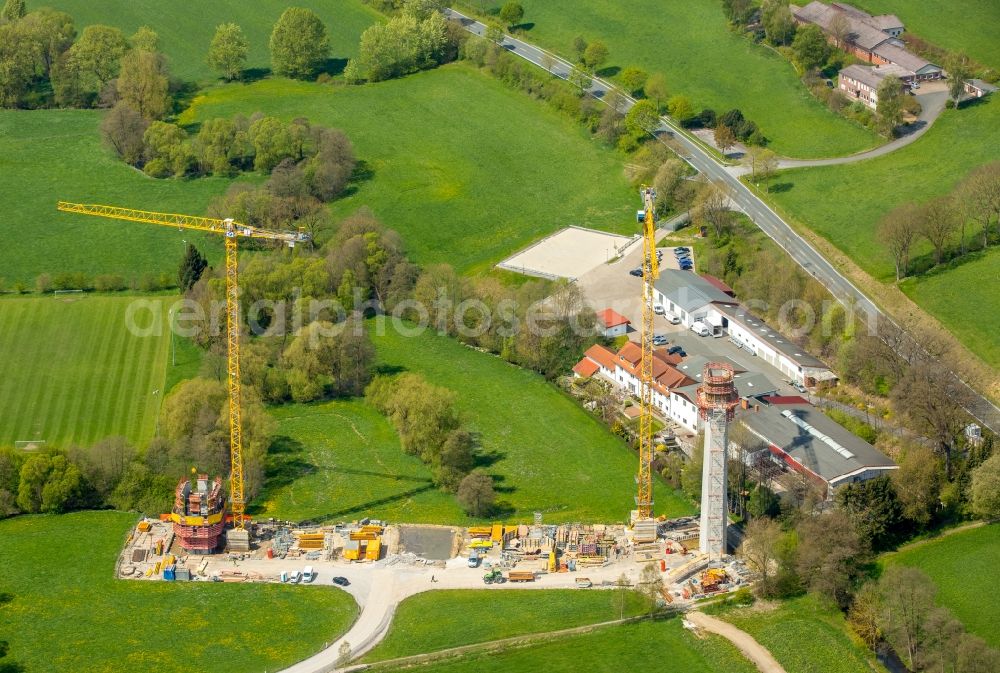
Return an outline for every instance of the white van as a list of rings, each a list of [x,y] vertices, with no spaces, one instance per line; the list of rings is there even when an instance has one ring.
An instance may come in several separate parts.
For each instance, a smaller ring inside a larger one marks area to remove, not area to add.
[[[664,315],[664,316],[669,323],[675,325],[681,324],[681,319],[673,313],[667,310]]]
[[[306,566],[302,573],[302,579],[301,577],[303,583],[310,583],[316,578],[316,574],[312,566]]]
[[[292,584],[296,584],[300,582],[301,578],[301,573],[298,571],[292,571],[289,575],[288,582]]]
[[[708,336],[712,333],[711,329],[704,323],[700,321],[696,321],[692,324],[690,329],[698,335],[703,337]]]

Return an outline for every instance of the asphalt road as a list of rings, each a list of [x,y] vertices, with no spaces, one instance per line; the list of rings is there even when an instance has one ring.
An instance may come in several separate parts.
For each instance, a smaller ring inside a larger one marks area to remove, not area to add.
[[[869,325],[874,326],[880,318],[892,322],[864,293],[840,273],[818,252],[751,191],[738,177],[739,171],[728,170],[670,120],[663,117],[659,127],[650,131],[659,137],[667,135],[684,150],[683,159],[709,179],[725,184],[731,188],[733,207],[743,212],[806,271],[823,284],[838,301],[854,308],[856,315]],[[500,43],[503,48],[563,79],[567,79],[574,68],[572,64],[547,51],[506,34]],[[985,426],[995,432],[1000,432],[1000,410],[979,393],[959,379],[970,392],[972,401],[965,409]],[[447,7],[443,12],[447,18],[458,22],[469,32],[485,38],[486,25]],[[614,87],[598,78],[593,78],[588,92],[594,97],[602,100],[608,97]],[[620,93],[622,100],[621,111],[625,112],[635,104],[635,100]]]

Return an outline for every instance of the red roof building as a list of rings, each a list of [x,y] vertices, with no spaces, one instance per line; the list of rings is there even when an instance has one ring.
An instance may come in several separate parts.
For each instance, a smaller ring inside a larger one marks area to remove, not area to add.
[[[630,321],[624,316],[609,308],[597,312],[598,325],[602,330],[603,336],[612,338],[626,334]]]
[[[729,296],[735,298],[736,295],[734,290],[727,285],[724,281],[714,276],[703,273],[700,276],[717,289]]]

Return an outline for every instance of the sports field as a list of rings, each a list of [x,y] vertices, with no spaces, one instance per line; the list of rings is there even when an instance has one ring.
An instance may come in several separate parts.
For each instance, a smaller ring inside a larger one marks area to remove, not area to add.
[[[853,641],[844,618],[836,608],[822,604],[813,595],[782,601],[769,607],[739,608],[718,616],[750,634],[773,655],[788,673],[869,673],[876,668],[873,656],[859,643]]]
[[[884,563],[917,567],[929,575],[938,588],[937,601],[950,609],[969,631],[983,638],[994,647],[1000,647],[1000,631],[996,628],[1000,618],[1000,606],[995,600],[985,599],[995,592],[996,561],[1000,556],[1000,525],[994,524],[966,530],[927,541],[916,542],[899,552],[885,556]]]
[[[19,664],[25,673],[130,673],[143,670],[226,673],[276,670],[311,655],[348,628],[356,616],[357,606],[349,595],[334,588],[302,587],[286,585],[117,581],[113,576],[114,564],[128,530],[136,520],[135,514],[104,511],[38,516],[22,516],[0,522],[0,594],[9,595],[10,602],[0,602],[0,640],[9,641],[10,651],[4,663]]]
[[[484,270],[541,236],[572,223],[622,233],[632,233],[631,213],[636,199],[624,175],[622,156],[599,145],[575,122],[527,96],[513,91],[468,65],[461,63],[373,85],[339,88],[280,79],[213,88],[197,98],[182,118],[183,123],[258,111],[290,119],[302,116],[318,123],[343,129],[354,143],[357,156],[369,164],[375,176],[358,186],[357,192],[332,204],[334,213],[344,215],[366,204],[389,226],[401,234],[411,256],[421,263],[446,262],[463,271]]]
[[[541,376],[510,365],[497,357],[466,348],[453,339],[429,334],[405,338],[389,327],[384,336],[375,336],[379,365],[391,371],[414,371],[457,393],[459,409],[468,428],[478,437],[486,471],[496,477],[503,518],[519,521],[530,520],[534,511],[543,511],[546,522],[581,521],[615,522],[624,520],[632,503],[637,458],[617,437]],[[395,431],[385,419],[362,401],[337,401],[314,405],[292,405],[273,409],[279,436],[270,452],[269,484],[257,502],[263,515],[294,519],[340,520],[363,515],[418,522],[453,524],[467,520],[453,497],[434,488],[429,470],[416,458],[403,454]],[[694,511],[687,499],[656,482],[656,512],[676,517]]]
[[[364,661],[378,661],[533,633],[540,633],[618,619],[622,613],[618,603],[622,593],[615,591],[585,591],[570,589],[535,591],[505,590],[485,592],[472,590],[433,591],[415,595],[402,602],[395,613],[389,633],[375,649],[364,657]],[[647,606],[644,598],[636,592],[626,591],[625,596],[624,616],[630,616],[643,613]]]
[[[136,311],[134,323],[139,327],[151,327],[155,318],[165,328],[155,336],[138,336],[125,327],[130,304],[150,299],[138,296],[50,296],[0,299],[0,408],[4,409],[4,420],[0,425],[0,444],[11,444],[20,440],[45,440],[49,445],[66,446],[71,443],[85,446],[110,435],[124,436],[133,442],[144,443],[153,436],[168,362],[169,333],[166,329],[168,303],[173,297],[151,298],[160,302],[150,310]]]
[[[67,12],[73,17],[78,33],[87,25],[98,23],[119,27],[128,37],[143,25],[153,28],[160,37],[160,49],[167,56],[171,74],[185,80],[208,81],[218,77],[205,62],[208,48],[217,26],[223,23],[234,22],[241,26],[250,46],[247,67],[251,69],[270,69],[268,42],[273,25],[289,3],[279,0],[256,0],[252,4],[235,0],[216,0],[199,4],[195,12],[188,3],[177,0],[103,0],[96,2],[89,0],[28,0],[28,10],[44,6]],[[332,59],[347,59],[356,53],[361,32],[381,17],[359,0],[296,0],[294,6],[312,9],[321,17],[329,33]]]
[[[775,179],[771,195],[776,202],[796,219],[828,239],[865,270],[880,280],[891,281],[894,277],[892,258],[876,238],[877,224],[886,212],[907,201],[923,202],[948,192],[974,168],[997,158],[997,145],[988,141],[1000,123],[1000,99],[987,100],[962,110],[946,110],[931,129],[917,142],[885,156],[854,164],[798,169],[783,172]],[[994,300],[995,288],[983,279],[1000,277],[1000,255],[990,254],[977,261],[968,262],[917,284],[911,296],[925,309],[940,320],[973,351],[994,364],[1000,363],[1000,325],[994,312],[976,310],[975,327],[969,323],[967,313],[954,304],[944,304],[939,295],[931,299],[932,292],[922,291],[921,286],[948,288],[948,294],[962,297],[963,305],[983,306]],[[929,266],[930,247],[922,241],[915,250],[914,264]]]
[[[995,69],[1000,68],[1000,42],[997,38],[996,26],[1000,25],[1000,4],[992,0],[864,0],[855,4],[874,13],[895,13],[903,22],[907,31],[944,48],[966,54],[986,65]]]
[[[413,667],[414,673],[466,673],[473,670],[479,673],[509,673],[515,671],[544,670],[548,673],[577,673],[584,671],[595,673],[620,673],[624,671],[682,671],[686,673],[752,673],[758,670],[727,641],[715,635],[699,638],[683,628],[680,617],[662,621],[638,623],[604,628],[586,634],[557,638],[543,644],[498,652],[488,651],[440,663]]]
[[[719,0],[633,0],[625,4],[600,0],[524,0],[525,22],[533,25],[524,38],[548,47],[565,57],[573,57],[572,42],[579,34],[589,41],[600,39],[606,43],[610,52],[607,66],[614,72],[632,65],[665,75],[669,92],[689,96],[696,110],[712,108],[720,113],[739,107],[746,117],[756,122],[771,141],[771,148],[782,155],[805,158],[846,155],[872,147],[881,142],[873,133],[829,111],[802,86],[790,62],[776,53],[728,30]],[[466,4],[479,8],[480,0],[466,0]]]

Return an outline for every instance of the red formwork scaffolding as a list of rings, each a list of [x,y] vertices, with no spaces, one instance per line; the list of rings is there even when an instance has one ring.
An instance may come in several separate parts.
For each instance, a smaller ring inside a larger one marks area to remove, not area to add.
[[[210,482],[207,474],[199,474],[195,481],[185,478],[179,482],[175,492],[174,508],[170,516],[173,523],[175,536],[182,548],[190,553],[197,554],[210,554],[219,546],[219,539],[225,527],[225,500],[222,488],[222,481],[219,476]]]

